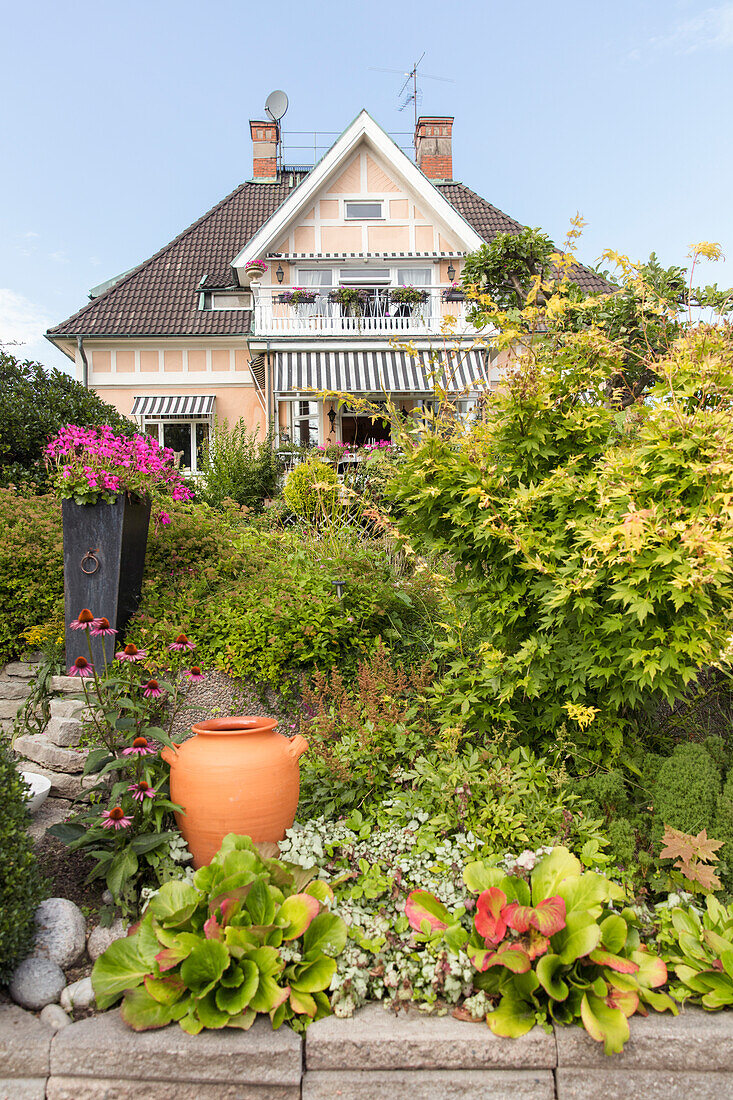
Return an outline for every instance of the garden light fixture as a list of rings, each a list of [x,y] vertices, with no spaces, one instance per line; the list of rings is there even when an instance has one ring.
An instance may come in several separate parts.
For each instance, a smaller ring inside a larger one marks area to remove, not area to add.
[[[331,581],[332,586],[335,590],[335,594],[339,600],[343,598],[346,582],[342,580]]]
[[[452,262],[451,262],[447,269],[448,280],[452,283],[454,280],[456,272]]]
[[[279,264],[276,270],[276,277],[279,284],[282,284],[284,276],[284,271],[281,264]]]

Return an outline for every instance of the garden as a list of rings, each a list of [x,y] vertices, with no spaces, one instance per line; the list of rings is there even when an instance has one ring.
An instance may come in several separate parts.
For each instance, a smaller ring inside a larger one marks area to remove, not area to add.
[[[0,888],[0,980],[9,984],[33,954],[39,904],[63,891],[60,867],[77,878],[87,921],[109,933],[89,975],[93,992],[81,1011],[119,1009],[129,1028],[249,1029],[259,1014],[301,1032],[327,1014],[348,1017],[368,1001],[484,1023],[497,1037],[518,1038],[536,1026],[581,1026],[609,1055],[623,1050],[634,1014],[677,1013],[688,1003],[713,1011],[733,1006],[733,334],[726,316],[732,300],[714,287],[692,290],[692,270],[715,246],[695,246],[690,271],[608,255],[616,270],[609,296],[585,297],[541,233],[530,232],[486,246],[467,261],[463,283],[476,327],[507,360],[503,384],[463,417],[436,381],[435,411],[416,419],[391,408],[393,443],[362,450],[340,475],[344,447],[334,442],[284,474],[272,439],[257,440],[241,425],[217,428],[196,486],[178,475],[171,455],[72,383],[45,405],[41,424],[27,399],[33,368],[2,355],[4,416],[0,436],[0,662],[39,653],[33,691],[1,745],[3,882]],[[151,504],[140,605],[124,621],[94,600],[65,608],[63,509],[112,508],[127,498]],[[15,764],[18,738],[42,735],[53,677],[71,677],[83,715],[74,751],[84,752],[80,794],[38,850],[29,839],[26,791]],[[221,810],[223,774],[251,769],[272,768],[264,800],[253,786],[235,823]],[[199,690],[225,679],[247,720],[195,710]]]

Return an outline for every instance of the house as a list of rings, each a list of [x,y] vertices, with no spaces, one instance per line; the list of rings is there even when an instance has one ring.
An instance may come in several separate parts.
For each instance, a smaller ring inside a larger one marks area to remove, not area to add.
[[[452,117],[420,117],[414,134],[415,161],[408,157],[364,110],[313,168],[281,166],[279,123],[252,120],[253,176],[143,264],[92,290],[89,303],[45,335],[75,362],[77,377],[167,446],[182,453],[182,465],[195,472],[215,416],[265,431],[272,427],[297,443],[359,442],[386,437],[390,426],[359,415],[358,409],[319,397],[318,391],[340,391],[379,400],[388,392],[405,414],[432,400],[435,347],[441,347],[443,385],[469,406],[479,389],[498,380],[489,347],[479,343],[451,286],[460,276],[464,257],[500,232],[517,232],[523,227],[452,177]],[[588,291],[603,290],[606,284],[590,270],[577,265],[573,277]],[[440,334],[448,323],[451,336],[447,344]]]

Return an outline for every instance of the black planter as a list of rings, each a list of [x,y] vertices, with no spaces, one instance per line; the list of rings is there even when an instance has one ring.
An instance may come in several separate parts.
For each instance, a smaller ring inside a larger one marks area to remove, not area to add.
[[[94,664],[102,668],[104,654],[110,662],[127,624],[137,607],[141,592],[151,505],[130,502],[124,493],[112,504],[77,505],[71,500],[62,501],[64,556],[65,630],[66,661],[69,668],[79,656],[88,657],[87,631],[69,629],[69,624],[85,608],[91,610],[95,617],[106,617],[119,634],[91,638]]]
[[[454,302],[460,302],[465,301],[465,294],[460,291],[449,291],[445,294],[444,299],[445,301]]]

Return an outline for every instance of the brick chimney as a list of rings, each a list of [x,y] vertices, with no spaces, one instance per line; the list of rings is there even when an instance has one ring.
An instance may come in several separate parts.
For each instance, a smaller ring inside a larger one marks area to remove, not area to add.
[[[435,181],[447,181],[453,179],[452,156],[452,133],[453,117],[422,116],[418,119],[415,134],[416,164],[428,178]]]
[[[250,120],[250,127],[253,146],[253,179],[262,182],[271,182],[277,180],[277,147],[279,140],[279,124],[271,121],[264,121]]]

